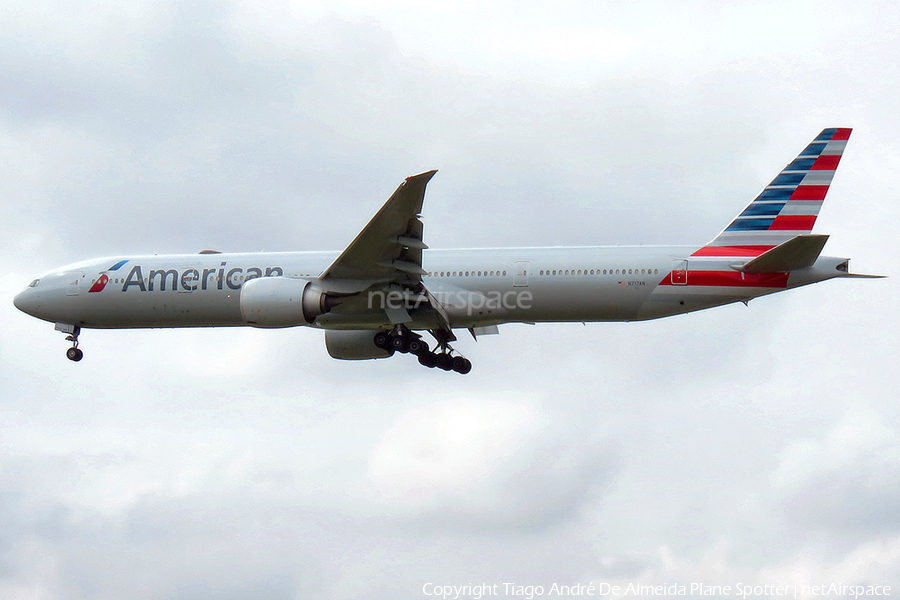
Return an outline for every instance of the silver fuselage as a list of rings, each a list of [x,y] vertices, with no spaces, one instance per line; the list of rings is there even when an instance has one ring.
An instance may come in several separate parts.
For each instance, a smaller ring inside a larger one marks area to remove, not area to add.
[[[838,267],[847,259],[820,257],[811,268],[759,277],[742,274],[731,266],[732,259],[691,256],[700,246],[620,246],[612,247],[574,247],[425,250],[423,283],[446,307],[452,327],[474,327],[507,323],[626,321],[653,319],[740,301],[844,275]],[[315,281],[339,254],[335,252],[293,252],[134,256],[104,258],[70,265],[44,275],[14,298],[17,308],[43,320],[89,328],[145,328],[238,326],[249,325],[242,316],[240,302],[243,283],[258,277],[285,277]],[[327,329],[382,328],[390,326],[384,310],[384,292],[363,291],[309,325]],[[412,311],[411,328],[425,329],[435,326],[433,311]]]

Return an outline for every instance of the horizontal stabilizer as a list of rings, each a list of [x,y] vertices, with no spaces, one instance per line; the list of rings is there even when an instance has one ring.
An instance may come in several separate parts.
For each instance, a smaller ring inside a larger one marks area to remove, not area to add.
[[[752,274],[763,273],[789,272],[795,270],[810,267],[816,262],[829,236],[817,234],[804,234],[795,237],[767,251],[756,258],[743,265],[735,267],[739,271]]]

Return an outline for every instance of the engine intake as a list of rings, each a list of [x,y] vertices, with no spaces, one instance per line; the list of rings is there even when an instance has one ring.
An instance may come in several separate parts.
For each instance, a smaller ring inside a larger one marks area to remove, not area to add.
[[[318,286],[307,280],[283,277],[261,277],[245,282],[241,289],[240,308],[243,319],[252,326],[263,328],[279,328],[310,324],[320,315],[327,313],[341,302],[340,298],[330,294]]]

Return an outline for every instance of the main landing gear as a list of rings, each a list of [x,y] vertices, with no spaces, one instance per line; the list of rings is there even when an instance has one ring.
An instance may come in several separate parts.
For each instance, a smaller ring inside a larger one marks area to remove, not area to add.
[[[65,339],[68,341],[72,342],[72,346],[66,351],[66,355],[69,360],[77,362],[83,359],[83,351],[78,348],[78,339],[81,328],[77,326],[72,326],[63,332],[70,333]]]
[[[374,344],[378,347],[391,352],[409,353],[417,356],[420,364],[429,368],[439,368],[446,371],[454,371],[464,375],[472,370],[472,362],[457,353],[450,347],[449,342],[455,340],[455,336],[451,333],[440,330],[430,332],[438,341],[434,351],[430,350],[428,344],[417,334],[402,326],[397,326],[392,332],[378,331],[374,336]]]

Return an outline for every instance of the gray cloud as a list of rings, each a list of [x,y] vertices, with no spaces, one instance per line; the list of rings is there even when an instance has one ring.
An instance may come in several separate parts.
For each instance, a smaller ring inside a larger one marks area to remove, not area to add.
[[[603,487],[614,475],[614,452],[589,430],[564,431],[535,406],[527,402],[481,398],[476,401],[452,400],[414,409],[401,416],[374,449],[369,460],[369,477],[373,492],[396,517],[421,521],[426,529],[436,525],[453,529],[540,531],[566,521],[581,512],[585,504],[596,503]]]
[[[863,531],[863,539],[873,533],[888,534],[895,532],[900,525],[900,514],[897,509],[900,490],[897,447],[900,442],[896,431],[884,424],[878,413],[856,409],[848,413],[823,437],[795,441],[783,451],[780,463],[773,476],[773,484],[783,497],[783,508],[787,517],[800,528],[817,533],[850,530]]]

